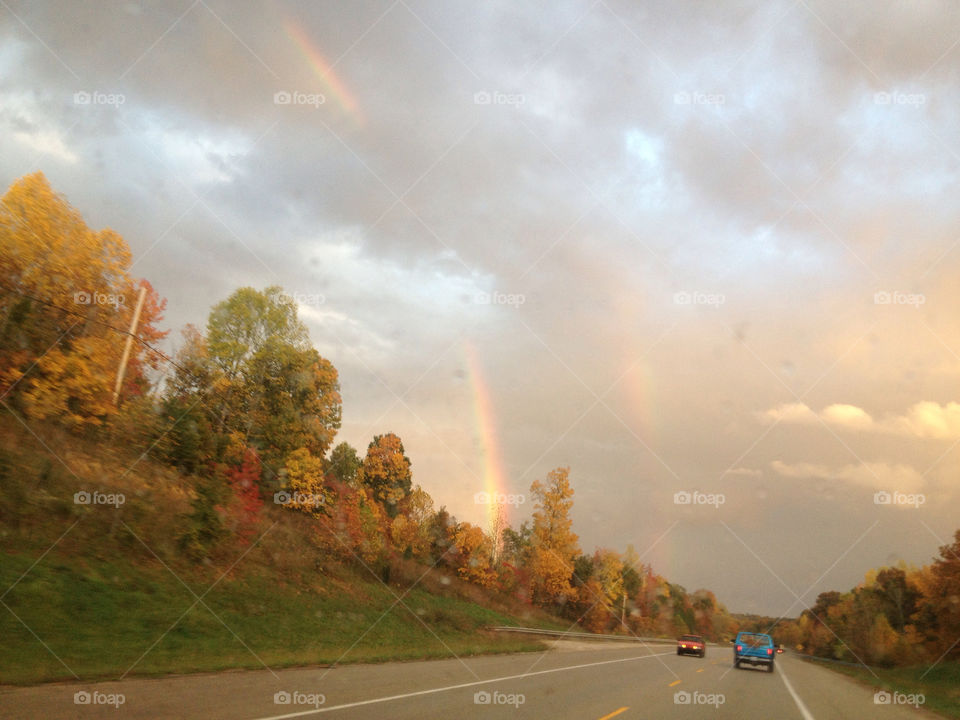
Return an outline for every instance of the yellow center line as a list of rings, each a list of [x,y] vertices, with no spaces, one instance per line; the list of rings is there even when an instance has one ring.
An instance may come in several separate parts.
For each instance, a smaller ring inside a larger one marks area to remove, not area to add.
[[[628,706],[624,706],[598,719],[601,720],[608,720],[624,712],[628,709]]]
[[[701,668],[696,671],[697,673],[701,673],[705,671],[703,670],[705,669]]]
[[[681,683],[681,681],[682,680],[678,679],[669,684],[669,687],[672,687],[677,685]]]

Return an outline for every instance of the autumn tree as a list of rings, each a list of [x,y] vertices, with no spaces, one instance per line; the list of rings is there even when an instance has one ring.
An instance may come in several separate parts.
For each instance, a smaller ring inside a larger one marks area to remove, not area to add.
[[[953,641],[946,638],[960,638],[960,530],[956,530],[953,543],[940,547],[939,551],[940,555],[932,565],[933,586],[931,590],[933,598],[931,603],[936,614],[936,623],[938,628],[942,646]],[[953,657],[960,655],[960,642],[942,648]]]
[[[496,581],[497,574],[493,566],[493,549],[492,540],[482,529],[467,522],[456,524],[452,531],[451,539],[456,551],[455,564],[459,576],[466,581],[485,587],[493,587]]]
[[[130,278],[131,255],[124,239],[110,229],[95,231],[88,227],[79,213],[52,189],[41,172],[17,180],[0,201],[0,390],[30,417],[58,419],[75,428],[101,425],[114,414],[113,385],[139,288],[146,287],[146,299],[137,330],[138,339],[153,343],[166,335],[156,328],[165,304],[148,283]],[[142,394],[147,386],[146,369],[155,366],[157,356],[139,341],[133,347],[122,395]]]
[[[395,550],[405,556],[426,560],[429,556],[431,542],[430,523],[433,516],[433,499],[418,485],[401,501],[398,514],[391,520],[390,529],[391,542]]]
[[[410,493],[412,482],[411,462],[405,453],[401,439],[393,433],[375,436],[368,447],[367,452],[358,471],[359,482],[371,492],[373,498],[384,507],[389,516],[394,516],[398,511],[398,504]]]
[[[315,515],[328,513],[332,496],[325,482],[324,465],[322,458],[314,457],[306,447],[300,447],[288,454],[285,461],[284,476],[287,492],[278,496],[286,501],[285,505]]]
[[[531,591],[534,602],[544,606],[564,602],[574,598],[576,594],[570,582],[574,559],[580,552],[577,535],[573,532],[570,514],[573,504],[573,489],[569,483],[569,468],[558,468],[548,473],[545,482],[533,481],[530,492],[535,504],[534,508],[530,555],[528,565],[531,577]]]
[[[228,482],[231,492],[225,511],[228,518],[227,527],[245,544],[251,540],[256,530],[263,502],[259,492],[261,465],[259,458],[253,448],[248,448],[244,454],[242,464],[229,469],[227,474]]]
[[[216,438],[218,459],[234,462],[248,446],[256,447],[264,463],[265,478],[276,486],[275,471],[283,467],[289,454],[304,447],[316,459],[325,457],[341,421],[341,402],[337,370],[310,345],[306,329],[298,319],[296,305],[280,288],[271,287],[261,292],[252,288],[241,288],[210,310],[205,337],[193,329],[185,338],[186,343],[178,355],[178,367],[168,389],[166,400],[178,407],[200,405]]]
[[[329,461],[329,472],[340,482],[350,485],[355,483],[359,469],[361,464],[361,460],[355,448],[346,442],[341,442],[331,451]]]

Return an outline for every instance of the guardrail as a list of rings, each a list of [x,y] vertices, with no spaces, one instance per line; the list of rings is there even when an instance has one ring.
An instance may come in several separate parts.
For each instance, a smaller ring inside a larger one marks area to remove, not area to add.
[[[537,628],[530,628],[507,626],[496,626],[488,629],[498,632],[510,632],[551,636],[561,638],[574,638],[623,641],[645,643],[662,643],[673,644],[677,642],[676,638],[641,637],[632,635],[599,634],[582,632],[559,631]]]

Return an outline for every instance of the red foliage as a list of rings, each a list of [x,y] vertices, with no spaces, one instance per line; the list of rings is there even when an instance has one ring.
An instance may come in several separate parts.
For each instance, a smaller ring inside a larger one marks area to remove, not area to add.
[[[245,451],[241,465],[229,468],[227,472],[227,480],[231,490],[231,495],[227,507],[223,509],[227,519],[227,524],[245,545],[250,541],[257,529],[263,504],[259,489],[259,484],[261,477],[261,463],[256,451],[248,447]]]

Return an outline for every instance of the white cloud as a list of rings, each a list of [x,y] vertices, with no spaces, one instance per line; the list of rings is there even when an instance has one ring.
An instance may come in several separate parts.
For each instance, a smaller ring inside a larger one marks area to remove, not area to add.
[[[903,464],[889,464],[881,462],[869,462],[832,467],[810,463],[787,463],[778,460],[771,462],[771,468],[780,475],[787,478],[832,480],[876,490],[911,492],[919,490],[924,484],[924,478],[914,467]]]
[[[53,130],[39,130],[31,132],[13,132],[14,139],[42,154],[54,157],[71,164],[76,163],[79,157],[67,147],[59,133]]]
[[[746,477],[761,477],[763,474],[760,469],[742,467],[738,467],[727,471],[726,475]]]
[[[912,405],[903,415],[889,414],[878,421],[863,409],[854,405],[838,403],[829,405],[817,413],[803,403],[789,403],[776,406],[759,414],[760,418],[768,422],[776,421],[795,424],[812,424],[819,420],[832,427],[917,438],[946,439],[960,438],[960,402],[949,402],[944,405],[930,401],[922,401]]]
[[[819,416],[826,422],[831,425],[855,429],[871,429],[873,426],[873,420],[871,416],[862,409],[856,406],[847,404],[833,404],[823,409]]]
[[[960,403],[950,402],[942,406],[938,403],[929,401],[915,403],[907,412],[905,416],[894,418],[890,421],[890,428],[903,434],[926,438],[960,438]]]
[[[817,415],[804,403],[784,403],[761,413],[761,418],[771,422],[802,423],[810,424],[816,422]]]

